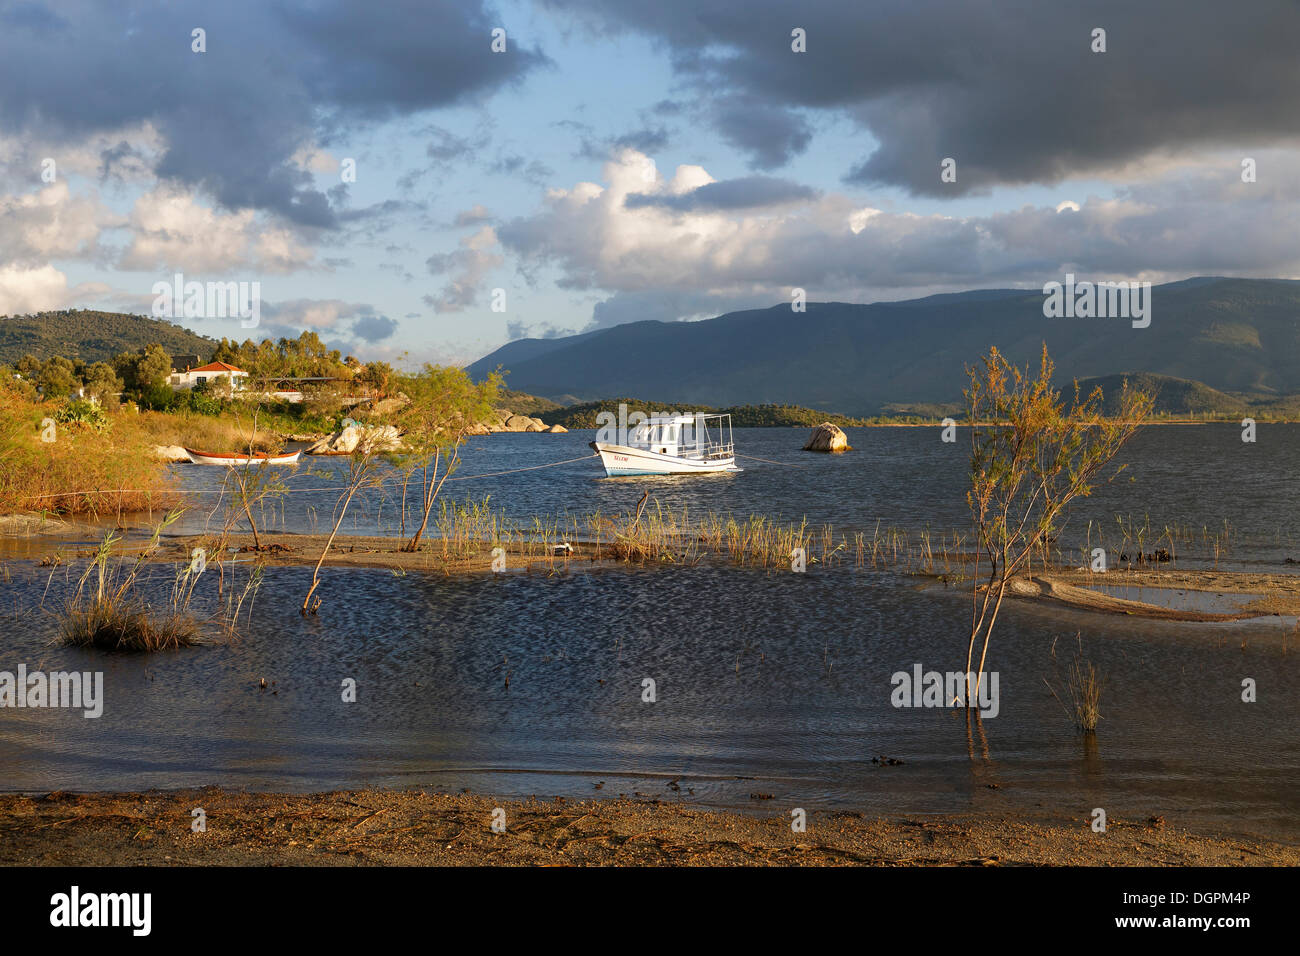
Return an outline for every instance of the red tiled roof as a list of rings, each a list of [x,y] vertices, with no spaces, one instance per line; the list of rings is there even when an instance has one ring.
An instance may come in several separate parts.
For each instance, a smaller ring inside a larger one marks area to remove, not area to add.
[[[190,372],[227,372],[248,374],[241,369],[223,362],[215,361],[200,367],[189,369]]]

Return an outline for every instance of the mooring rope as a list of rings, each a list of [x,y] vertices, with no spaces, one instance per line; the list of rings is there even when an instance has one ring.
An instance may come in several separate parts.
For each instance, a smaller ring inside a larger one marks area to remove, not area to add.
[[[736,454],[734,457],[739,458],[773,464],[780,465],[787,467],[800,468],[807,466],[800,464],[776,461],[746,455]]]
[[[24,496],[22,500],[27,501],[85,495],[111,495],[140,494],[165,496],[179,494],[222,494],[223,488],[212,489],[102,489],[67,491],[33,496]],[[589,460],[599,455],[593,454],[546,464],[496,472],[456,477],[451,475],[445,481],[456,481],[499,476],[548,468],[570,463]],[[289,492],[302,493],[337,490],[339,485],[310,488],[287,488]],[[396,481],[401,476],[391,476],[380,481]]]
[[[445,478],[446,481],[469,480],[477,478],[492,477],[548,468],[570,463],[585,461],[598,456],[594,451],[592,454],[562,461],[552,463],[497,472],[466,476]]]

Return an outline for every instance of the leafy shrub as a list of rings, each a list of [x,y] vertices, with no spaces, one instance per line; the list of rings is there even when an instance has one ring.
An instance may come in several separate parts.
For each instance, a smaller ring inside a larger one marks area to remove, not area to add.
[[[105,431],[110,423],[107,415],[99,404],[85,399],[68,399],[52,416],[57,423],[72,424],[92,429],[99,432]]]

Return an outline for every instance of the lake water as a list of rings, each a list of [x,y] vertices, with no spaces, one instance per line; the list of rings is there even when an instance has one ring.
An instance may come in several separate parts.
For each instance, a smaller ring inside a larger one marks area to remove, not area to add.
[[[204,785],[297,790],[373,785],[472,790],[506,796],[648,796],[787,814],[791,807],[856,809],[868,813],[1066,813],[1083,821],[1099,806],[1114,820],[1162,816],[1171,823],[1300,840],[1300,645],[1293,621],[1271,618],[1227,625],[1135,621],[1016,602],[1005,609],[985,668],[999,673],[998,715],[968,724],[963,710],[893,707],[894,672],[961,670],[970,598],[893,571],[843,564],[768,572],[707,561],[698,567],[622,567],[459,577],[380,570],[325,569],[320,617],[304,619],[297,612],[311,569],[269,568],[249,625],[237,642],[144,658],[55,647],[56,609],[74,586],[77,569],[44,570],[10,553],[0,586],[0,669],[104,671],[106,703],[98,720],[59,710],[0,710],[0,787],[18,791],[120,789]],[[808,429],[736,430],[738,451],[800,467],[745,460],[740,474],[682,479],[604,479],[596,460],[455,484],[454,496],[487,496],[514,518],[627,510],[646,489],[666,506],[832,523],[837,536],[886,526],[964,532],[965,443],[942,444],[937,428],[850,429],[854,452],[834,457],[799,452]],[[1178,563],[1283,571],[1300,550],[1294,476],[1300,460],[1300,426],[1260,426],[1254,445],[1226,426],[1148,428],[1122,454],[1130,469],[1078,508],[1058,546],[1067,553],[1099,538],[1118,549],[1120,520],[1145,529],[1144,551],[1166,527],[1180,528]],[[471,441],[460,476],[527,467],[585,455],[591,433],[496,435]],[[1080,645],[1105,677],[1100,731],[1081,737],[1049,690]],[[326,526],[338,490],[318,475],[300,475],[274,526],[304,532]],[[395,528],[398,503],[373,495],[356,507],[344,530],[358,534]],[[180,467],[187,490],[215,489],[224,470]],[[171,574],[157,568],[148,587],[164,596]],[[341,459],[314,459],[313,469],[345,470]],[[356,680],[357,702],[343,703],[341,685]],[[1241,701],[1246,678],[1257,683],[1257,701]],[[656,702],[643,701],[645,680],[654,680]],[[191,530],[203,522],[197,506],[186,519]]]

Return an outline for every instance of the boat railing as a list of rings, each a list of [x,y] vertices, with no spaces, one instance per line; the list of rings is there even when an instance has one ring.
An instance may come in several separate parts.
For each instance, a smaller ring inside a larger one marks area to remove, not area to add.
[[[696,446],[687,446],[683,449],[707,459],[716,458],[734,457],[734,442],[709,442]]]

